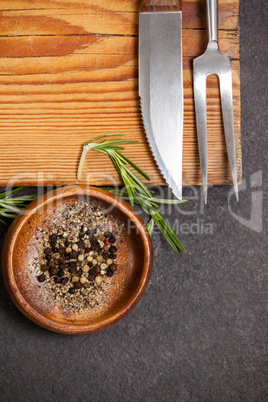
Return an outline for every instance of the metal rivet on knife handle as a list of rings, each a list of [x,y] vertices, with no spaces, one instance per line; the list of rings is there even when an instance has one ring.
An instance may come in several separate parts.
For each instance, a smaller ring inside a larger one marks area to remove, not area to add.
[[[205,203],[207,202],[207,130],[206,107],[206,81],[208,76],[212,74],[218,75],[220,84],[221,103],[227,151],[236,197],[238,202],[238,185],[237,180],[236,157],[233,112],[232,85],[231,60],[229,56],[225,55],[219,51],[218,42],[218,0],[206,0],[208,35],[208,45],[204,54],[195,59],[193,64],[194,76],[194,89],[195,105],[199,152],[202,177],[203,191]]]
[[[181,0],[142,0],[140,8],[140,12],[154,12],[177,11],[181,11],[182,7]]]

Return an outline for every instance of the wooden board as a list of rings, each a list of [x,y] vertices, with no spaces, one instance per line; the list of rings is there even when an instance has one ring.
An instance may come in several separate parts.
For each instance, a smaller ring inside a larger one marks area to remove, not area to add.
[[[62,185],[76,182],[76,172],[83,143],[97,135],[108,133],[125,133],[127,139],[139,140],[138,144],[127,147],[125,153],[150,175],[152,184],[165,184],[151,154],[146,140],[141,118],[138,91],[138,12],[140,0],[0,0],[0,140],[0,185]],[[207,40],[204,0],[183,0],[184,130],[183,157],[183,185],[201,183],[194,109],[192,72],[192,59],[205,51]],[[240,88],[239,17],[239,0],[219,0],[219,43],[221,51],[232,57],[234,112],[238,175],[241,180]],[[222,123],[217,77],[212,77],[208,79],[207,98],[208,120],[208,184],[227,184],[231,182]],[[96,153],[91,153],[86,160],[83,177],[84,182],[97,185],[119,184],[120,180],[108,158]]]

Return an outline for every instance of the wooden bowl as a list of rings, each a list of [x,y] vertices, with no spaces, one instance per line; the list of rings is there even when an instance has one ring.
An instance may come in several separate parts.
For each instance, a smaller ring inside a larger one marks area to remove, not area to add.
[[[3,276],[8,291],[15,305],[29,318],[36,323],[50,330],[67,334],[82,334],[91,333],[102,330],[111,326],[127,315],[135,306],[141,298],[148,284],[152,267],[153,254],[150,236],[140,216],[125,202],[112,194],[98,188],[81,185],[63,187],[50,192],[34,201],[15,219],[8,232],[5,239],[2,257]],[[80,312],[66,312],[54,300],[51,294],[51,300],[44,297],[44,284],[37,282],[37,275],[33,266],[34,259],[38,256],[38,247],[42,246],[43,232],[40,228],[48,228],[52,218],[68,205],[78,200],[88,202],[103,209],[110,208],[109,219],[112,224],[120,225],[121,231],[117,257],[118,270],[112,278],[105,297],[105,303],[98,307]]]

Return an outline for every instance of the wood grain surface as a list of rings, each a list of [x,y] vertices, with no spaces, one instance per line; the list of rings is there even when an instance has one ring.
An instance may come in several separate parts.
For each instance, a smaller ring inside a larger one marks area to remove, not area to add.
[[[181,5],[181,0],[142,0],[141,6],[140,9],[141,12],[155,12],[170,11],[172,12],[177,11],[181,11],[182,3]]]
[[[83,143],[97,135],[108,133],[125,133],[127,139],[139,140],[138,144],[127,147],[125,154],[150,175],[152,184],[165,184],[150,152],[145,135],[140,112],[138,89],[138,11],[142,2],[135,0],[0,0],[0,64],[0,185],[58,185],[75,183],[78,163]],[[201,183],[194,109],[192,71],[192,60],[204,52],[207,42],[204,0],[182,0],[183,18],[184,115],[183,172],[183,184],[188,185]],[[241,181],[240,84],[239,21],[239,0],[219,0],[219,43],[221,51],[232,57],[234,112],[238,176]],[[217,78],[209,77],[207,88],[208,134],[208,184],[229,184],[231,180],[226,151]],[[83,182],[94,185],[121,184],[120,179],[111,162],[104,155],[89,153],[83,171]]]

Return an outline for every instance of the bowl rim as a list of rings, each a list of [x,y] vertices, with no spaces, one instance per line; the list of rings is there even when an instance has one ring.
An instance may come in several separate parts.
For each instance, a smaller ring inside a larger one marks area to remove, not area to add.
[[[137,212],[132,207],[119,197],[105,190],[98,188],[82,184],[80,185],[74,185],[64,186],[51,191],[39,197],[28,205],[15,219],[11,225],[5,237],[2,254],[2,271],[5,284],[9,294],[14,303],[22,313],[37,324],[52,331],[67,334],[84,334],[93,333],[107,328],[114,324],[123,318],[137,305],[144,293],[148,285],[151,274],[153,262],[153,251],[151,238],[145,224]],[[112,203],[132,220],[139,231],[144,249],[144,256],[142,276],[135,292],[128,303],[124,307],[114,314],[98,323],[92,324],[67,324],[58,322],[46,317],[35,310],[30,303],[25,300],[18,287],[15,278],[13,270],[13,257],[14,247],[17,239],[23,226],[32,215],[46,204],[62,198],[80,194],[81,195],[89,195],[107,202]]]

